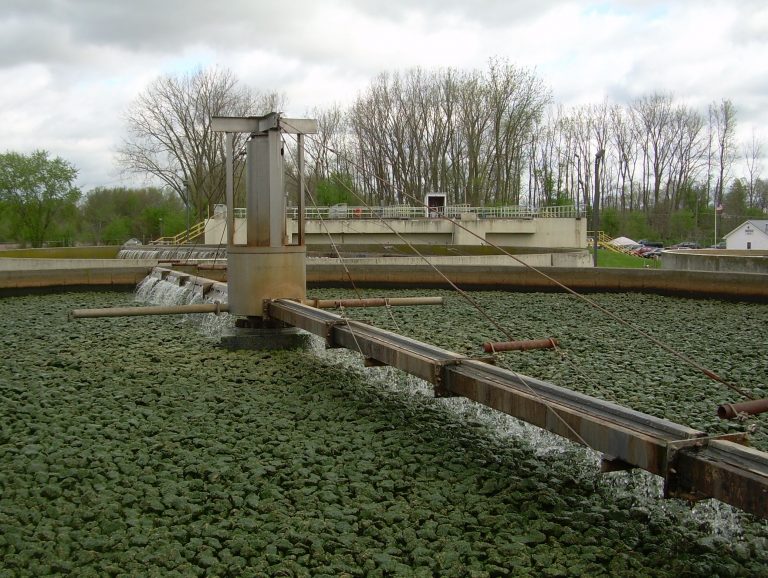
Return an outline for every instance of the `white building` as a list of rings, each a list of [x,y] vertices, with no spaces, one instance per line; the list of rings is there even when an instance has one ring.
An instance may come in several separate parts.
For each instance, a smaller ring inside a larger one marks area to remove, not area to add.
[[[726,243],[726,249],[731,250],[768,250],[768,219],[753,219],[746,221],[724,236]]]

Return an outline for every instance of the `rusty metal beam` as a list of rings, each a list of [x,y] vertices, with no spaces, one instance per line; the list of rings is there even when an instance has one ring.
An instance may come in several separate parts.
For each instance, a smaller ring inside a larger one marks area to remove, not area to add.
[[[537,349],[554,348],[559,345],[558,339],[550,338],[545,339],[512,341],[502,342],[487,342],[483,343],[483,348],[486,353],[492,353],[508,351],[525,351]]]
[[[403,298],[371,298],[349,299],[324,299],[308,298],[303,301],[304,303],[320,309],[349,308],[383,307],[394,306],[442,305],[443,305],[445,300],[441,297],[405,297]]]
[[[473,359],[293,301],[278,300],[268,304],[265,309],[270,317],[323,337],[329,347],[344,347],[361,353],[370,365],[375,362],[393,366],[432,383],[437,395],[460,395],[592,448],[616,463],[641,468],[665,478],[666,495],[689,498],[713,497],[764,518],[768,518],[768,454],[721,439],[707,437],[705,432],[642,413]]]
[[[443,366],[466,358],[464,356],[356,321],[346,319],[334,313],[298,303],[294,301],[279,300],[269,304],[266,310],[270,317],[323,337],[329,347],[342,347],[360,352],[364,356],[401,369],[425,380],[434,383]]]
[[[768,484],[765,479],[768,468],[768,454],[724,439],[702,440],[693,446],[671,453],[669,471],[665,479],[665,496],[694,500],[712,497],[764,518],[768,518]]]

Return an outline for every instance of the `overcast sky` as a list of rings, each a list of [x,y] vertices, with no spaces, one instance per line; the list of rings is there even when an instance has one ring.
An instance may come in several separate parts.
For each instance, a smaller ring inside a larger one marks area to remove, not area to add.
[[[114,161],[114,151],[125,135],[124,115],[127,107],[155,77],[216,65],[230,68],[243,82],[261,90],[285,93],[288,113],[295,116],[332,103],[349,104],[377,73],[414,67],[484,68],[490,56],[507,58],[511,63],[534,69],[552,91],[555,101],[567,106],[608,100],[622,103],[655,91],[672,92],[677,99],[705,110],[708,103],[729,97],[737,108],[740,140],[748,140],[754,130],[760,139],[768,142],[768,3],[764,0],[591,1],[517,0],[229,0],[219,3],[203,0],[0,0],[0,151],[29,152],[40,147],[70,161],[80,169],[79,185],[86,191],[93,187],[137,184],[121,180]]]

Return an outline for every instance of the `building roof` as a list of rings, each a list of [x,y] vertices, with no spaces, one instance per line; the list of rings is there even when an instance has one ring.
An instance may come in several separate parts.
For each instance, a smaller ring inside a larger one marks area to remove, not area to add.
[[[625,246],[638,245],[637,242],[629,238],[621,236],[623,237],[617,237],[610,241],[611,244],[617,246]]]
[[[748,224],[751,224],[753,228],[762,233],[768,236],[768,219],[749,219],[738,226],[728,233],[723,236],[724,239],[743,228]]]

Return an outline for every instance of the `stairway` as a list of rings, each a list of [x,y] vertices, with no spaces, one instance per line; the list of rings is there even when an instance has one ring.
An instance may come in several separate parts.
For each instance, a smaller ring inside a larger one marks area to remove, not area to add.
[[[175,236],[169,236],[161,237],[151,242],[152,245],[182,245],[191,242],[204,234],[206,224],[206,220],[203,220],[190,227],[188,238],[186,229]]]

